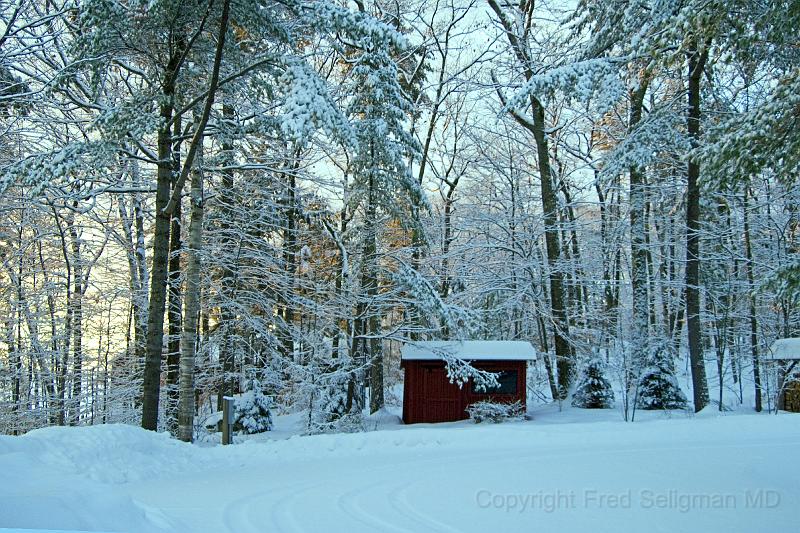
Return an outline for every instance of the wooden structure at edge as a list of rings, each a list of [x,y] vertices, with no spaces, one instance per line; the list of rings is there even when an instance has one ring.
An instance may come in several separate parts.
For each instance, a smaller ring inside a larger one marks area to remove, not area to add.
[[[512,394],[499,394],[491,392],[477,392],[470,381],[461,387],[449,381],[443,361],[427,360],[401,360],[401,367],[405,370],[403,401],[403,420],[405,424],[446,422],[466,419],[469,415],[466,410],[469,405],[484,400],[508,403],[519,401],[524,407],[526,403],[526,380],[527,360],[499,360],[474,362],[472,366],[478,369],[493,372],[516,373],[516,391]]]

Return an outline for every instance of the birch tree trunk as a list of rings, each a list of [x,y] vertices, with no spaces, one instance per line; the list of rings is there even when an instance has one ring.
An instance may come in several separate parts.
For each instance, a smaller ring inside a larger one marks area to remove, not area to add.
[[[67,219],[72,253],[73,275],[73,295],[71,299],[72,309],[72,330],[73,340],[72,409],[70,420],[70,425],[78,425],[80,421],[80,409],[82,389],[83,335],[83,298],[84,290],[83,283],[84,277],[79,236],[72,213]]]
[[[170,228],[170,247],[168,265],[168,302],[167,311],[168,323],[166,363],[166,374],[167,396],[166,414],[168,427],[171,432],[177,428],[177,418],[179,363],[181,350],[182,316],[181,260],[182,243],[181,239],[182,217],[182,209],[181,202],[177,201],[171,215]],[[177,179],[180,169],[180,142],[175,142],[173,149],[173,187],[177,186]],[[178,118],[175,122],[173,133],[174,138],[180,138],[182,121]]]
[[[200,270],[201,266],[200,253],[202,246],[204,208],[202,158],[202,145],[198,150],[192,175],[190,195],[191,210],[188,239],[186,250],[186,283],[181,342],[178,413],[178,439],[190,443],[193,439],[195,403],[194,372],[198,330],[198,321],[200,297]]]

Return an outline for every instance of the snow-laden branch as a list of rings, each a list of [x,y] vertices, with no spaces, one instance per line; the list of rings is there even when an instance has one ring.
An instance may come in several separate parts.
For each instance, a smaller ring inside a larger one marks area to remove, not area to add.
[[[625,96],[625,87],[619,76],[619,69],[617,62],[604,58],[599,58],[580,61],[567,65],[551,69],[530,78],[508,101],[501,112],[508,112],[526,108],[532,95],[540,99],[558,92],[583,103],[593,102],[601,114],[609,110]]]
[[[684,132],[684,123],[681,116],[668,110],[662,110],[651,113],[643,120],[618,144],[605,156],[601,173],[610,176],[617,175],[627,172],[631,167],[644,168],[657,160],[659,155],[667,151],[675,153],[688,153],[691,148],[689,141]]]

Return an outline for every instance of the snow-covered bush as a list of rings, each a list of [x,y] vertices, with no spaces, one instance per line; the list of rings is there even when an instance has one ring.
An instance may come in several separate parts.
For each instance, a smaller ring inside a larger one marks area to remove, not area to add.
[[[572,403],[574,407],[593,409],[604,409],[613,408],[615,399],[612,387],[610,383],[606,378],[604,374],[605,370],[605,363],[598,355],[594,355],[588,362],[586,366],[573,396]]]
[[[518,401],[511,403],[500,403],[488,401],[481,401],[470,405],[467,409],[471,420],[476,423],[480,423],[484,421],[490,421],[494,423],[499,423],[508,420],[515,420],[524,418],[524,409],[522,404]]]
[[[361,412],[351,412],[327,418],[317,416],[312,418],[308,425],[307,434],[313,434],[336,433],[353,433],[365,431],[364,417]]]
[[[310,378],[310,383],[306,385],[308,395],[305,400],[309,410],[306,430],[307,434],[334,433],[351,433],[365,430],[360,397],[355,391],[348,410],[348,390],[353,380],[357,379],[354,361],[347,353],[343,352],[333,361],[325,359],[319,362],[315,375]]]
[[[254,434],[269,431],[273,428],[273,422],[271,410],[273,403],[271,399],[262,392],[260,383],[254,379],[250,390],[235,398],[235,420],[233,426],[233,431],[240,431],[246,434]]]
[[[307,430],[309,434],[345,432],[349,433],[363,431],[365,426],[361,410],[353,407],[349,413],[347,409],[347,380],[333,376],[330,383],[322,388],[320,395],[319,407],[311,413]]]
[[[647,410],[672,409],[684,409],[687,405],[686,397],[679,387],[674,372],[674,354],[672,346],[668,340],[651,344],[645,368],[639,380],[636,407]]]

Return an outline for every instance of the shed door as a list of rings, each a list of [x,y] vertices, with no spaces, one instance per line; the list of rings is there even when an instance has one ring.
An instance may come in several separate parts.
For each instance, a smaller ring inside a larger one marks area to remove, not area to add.
[[[424,384],[423,407],[423,421],[428,422],[442,422],[460,420],[466,418],[461,400],[461,390],[454,384],[450,383],[443,368],[424,368],[423,373]]]

